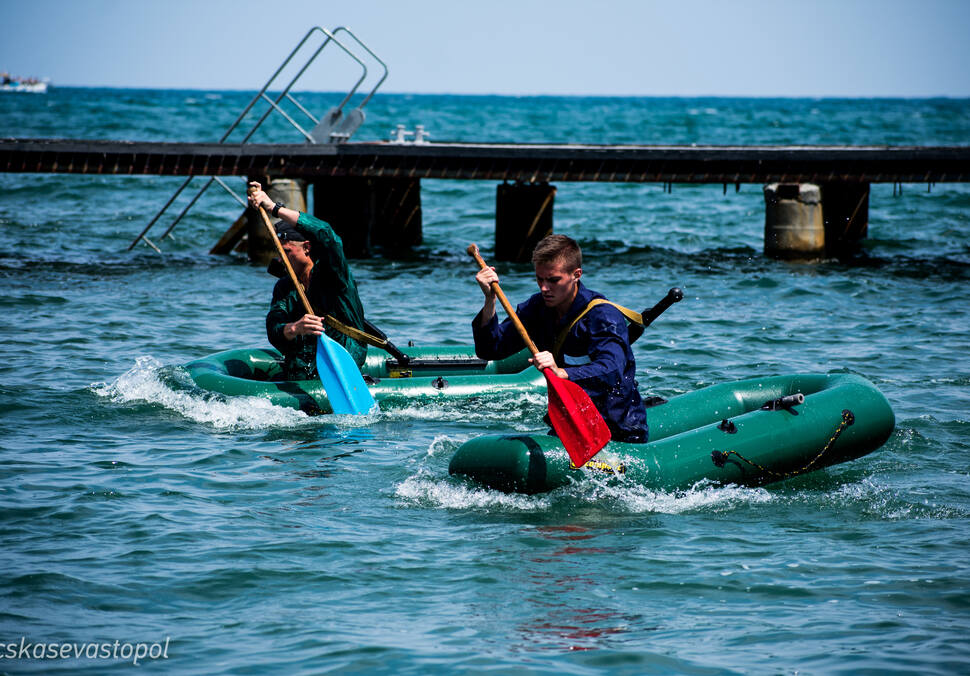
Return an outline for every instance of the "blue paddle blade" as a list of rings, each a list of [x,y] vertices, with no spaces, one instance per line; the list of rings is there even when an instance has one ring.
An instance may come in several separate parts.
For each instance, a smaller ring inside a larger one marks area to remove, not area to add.
[[[327,395],[334,413],[341,414],[367,414],[376,403],[365,383],[357,365],[344,347],[324,334],[318,337],[316,360],[319,377]]]

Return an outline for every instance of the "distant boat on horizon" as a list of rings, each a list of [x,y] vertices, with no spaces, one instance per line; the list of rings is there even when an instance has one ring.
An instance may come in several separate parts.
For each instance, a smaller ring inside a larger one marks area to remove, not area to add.
[[[49,79],[23,78],[12,76],[5,72],[0,74],[0,91],[5,92],[46,94],[49,86]]]

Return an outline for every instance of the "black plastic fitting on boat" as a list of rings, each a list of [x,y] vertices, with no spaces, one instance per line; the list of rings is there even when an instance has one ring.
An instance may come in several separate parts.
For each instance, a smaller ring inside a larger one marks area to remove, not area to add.
[[[785,410],[797,415],[797,412],[793,410],[794,406],[804,403],[804,396],[801,392],[767,401],[761,408],[761,410]]]

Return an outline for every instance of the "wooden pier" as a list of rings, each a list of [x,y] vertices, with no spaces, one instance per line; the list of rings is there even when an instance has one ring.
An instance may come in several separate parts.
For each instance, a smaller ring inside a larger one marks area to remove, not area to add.
[[[600,182],[718,183],[725,184],[787,182],[911,183],[970,182],[970,146],[946,147],[877,146],[677,146],[510,144],[349,142],[341,144],[291,145],[138,142],[47,139],[0,139],[0,171],[17,173],[140,174],[176,176],[247,176],[266,175],[313,179],[331,176],[386,178],[489,180],[530,183],[559,181]]]
[[[291,144],[165,143],[58,139],[0,139],[0,172],[129,175],[196,176],[300,179],[314,186],[316,215],[330,222],[341,235],[350,256],[369,256],[375,248],[414,245],[421,241],[420,179],[486,180],[498,182],[496,214],[496,252],[503,258],[526,260],[534,242],[552,230],[553,182],[672,183],[707,183],[738,186],[743,183],[820,186],[827,254],[837,254],[867,235],[869,188],[870,183],[915,183],[970,182],[970,147],[868,146],[700,146],[350,142],[330,144]],[[799,190],[781,189],[772,196],[799,195]],[[236,236],[242,237],[242,219],[236,224]],[[223,237],[223,249],[234,240]]]

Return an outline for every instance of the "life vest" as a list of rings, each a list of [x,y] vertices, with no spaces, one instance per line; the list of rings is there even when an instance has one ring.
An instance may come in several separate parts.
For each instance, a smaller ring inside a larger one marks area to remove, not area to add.
[[[594,298],[587,305],[580,314],[576,316],[573,321],[558,334],[554,344],[552,352],[558,363],[561,358],[561,349],[572,328],[592,309],[597,305],[608,304],[616,308],[631,322],[629,339],[631,343],[642,334],[645,325],[641,314],[603,298]]]

